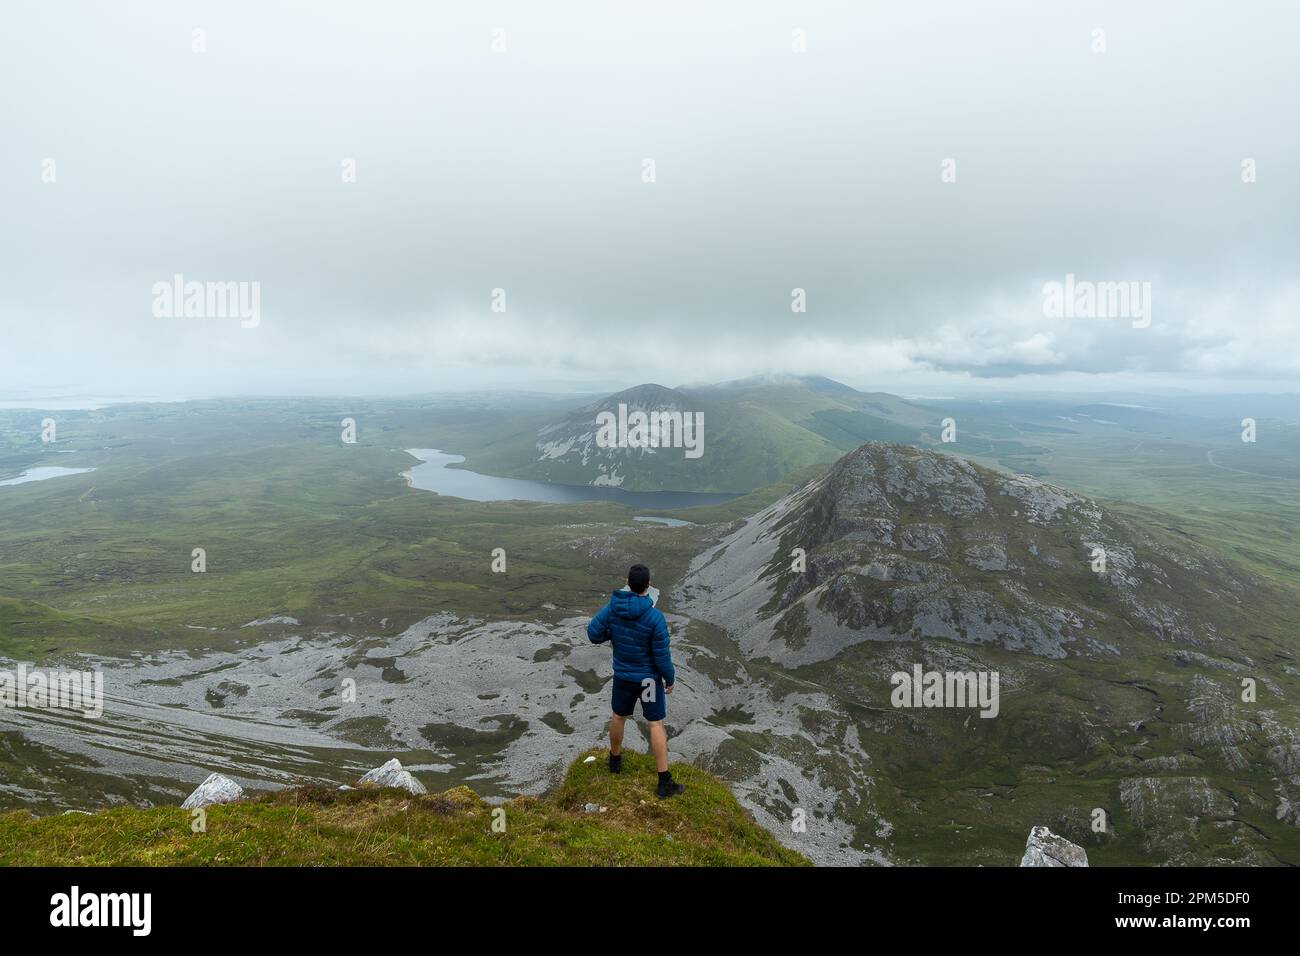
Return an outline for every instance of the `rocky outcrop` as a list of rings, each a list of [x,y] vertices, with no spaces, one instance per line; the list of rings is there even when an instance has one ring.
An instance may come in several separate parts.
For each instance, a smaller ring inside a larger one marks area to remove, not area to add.
[[[866,641],[947,641],[994,646],[1043,658],[1085,657],[1114,660],[1126,651],[1120,641],[1156,641],[1188,648],[1213,644],[1231,620],[1224,616],[1256,583],[1201,554],[1191,542],[1179,541],[1184,555],[1081,495],[1030,477],[1000,474],[952,455],[872,441],[845,456],[825,474],[747,521],[694,560],[674,605],[685,613],[729,629],[749,656],[795,667],[818,663]]]
[[[228,804],[244,797],[244,791],[236,782],[221,774],[213,772],[190,795],[181,805],[182,809],[195,809],[217,804]]]
[[[1031,830],[1022,859],[1019,865],[1023,867],[1085,867],[1089,866],[1086,852],[1083,848],[1064,838],[1051,832],[1046,826],[1035,826]]]
[[[404,769],[398,759],[393,758],[382,765],[369,771],[361,777],[357,785],[361,787],[370,786],[381,788],[388,787],[403,789],[417,796],[428,792],[423,784],[408,771]]]

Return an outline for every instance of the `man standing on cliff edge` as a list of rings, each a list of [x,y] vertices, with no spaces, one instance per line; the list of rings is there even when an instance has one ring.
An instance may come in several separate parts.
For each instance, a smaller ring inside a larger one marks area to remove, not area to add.
[[[633,716],[637,700],[641,700],[642,712],[650,727],[650,744],[658,773],[657,795],[662,799],[683,793],[686,786],[673,780],[668,767],[667,733],[664,725],[667,695],[672,693],[675,681],[675,671],[670,652],[670,636],[664,615],[654,606],[655,600],[650,594],[650,571],[645,565],[636,564],[629,569],[626,588],[613,591],[610,602],[589,622],[587,632],[591,643],[612,642],[614,676],[613,680],[609,767],[611,774],[622,770],[621,752],[626,718]]]

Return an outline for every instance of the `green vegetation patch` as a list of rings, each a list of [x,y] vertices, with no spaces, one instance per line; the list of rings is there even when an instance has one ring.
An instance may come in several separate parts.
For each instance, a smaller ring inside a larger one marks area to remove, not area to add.
[[[117,866],[221,865],[226,866],[727,866],[810,865],[804,857],[782,846],[741,807],[725,785],[701,769],[685,765],[673,766],[674,776],[688,786],[685,795],[662,802],[654,796],[655,770],[649,755],[626,752],[621,775],[609,775],[602,750],[592,750],[593,763],[574,762],[558,791],[545,798],[521,797],[493,807],[466,787],[418,797],[396,789],[339,791],[324,787],[295,788],[206,809],[206,832],[192,833],[190,812],[175,807],[119,808],[88,815],[74,814],[35,818],[23,810],[0,815],[0,865]],[[588,803],[606,810],[588,813]]]

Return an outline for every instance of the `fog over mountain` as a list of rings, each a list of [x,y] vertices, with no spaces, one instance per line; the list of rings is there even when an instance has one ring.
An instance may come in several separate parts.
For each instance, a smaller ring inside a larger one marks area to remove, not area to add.
[[[1261,0],[1232,13],[1202,2],[792,3],[343,3],[30,3],[8,10],[0,42],[0,264],[1,400],[33,389],[144,394],[424,391],[468,387],[591,388],[718,381],[770,370],[825,374],[859,387],[933,395],[968,388],[1283,390],[1300,370],[1300,285],[1295,211],[1300,205],[1300,69],[1293,51],[1300,10],[1283,0]],[[1150,325],[1119,318],[1047,318],[1042,286],[1070,275],[1086,281],[1151,283]],[[155,283],[190,280],[260,284],[260,319],[155,317]],[[791,312],[792,289],[806,290],[807,313]],[[493,289],[505,290],[505,312],[493,311]]]

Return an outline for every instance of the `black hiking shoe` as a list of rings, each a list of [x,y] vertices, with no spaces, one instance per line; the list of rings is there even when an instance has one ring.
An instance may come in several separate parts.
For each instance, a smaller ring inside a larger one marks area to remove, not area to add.
[[[682,794],[686,789],[684,784],[676,782],[670,778],[665,781],[660,781],[657,787],[657,796],[661,799],[663,799]]]
[[[609,757],[609,772],[615,774],[620,773],[622,768],[622,754],[616,755],[611,754]]]

